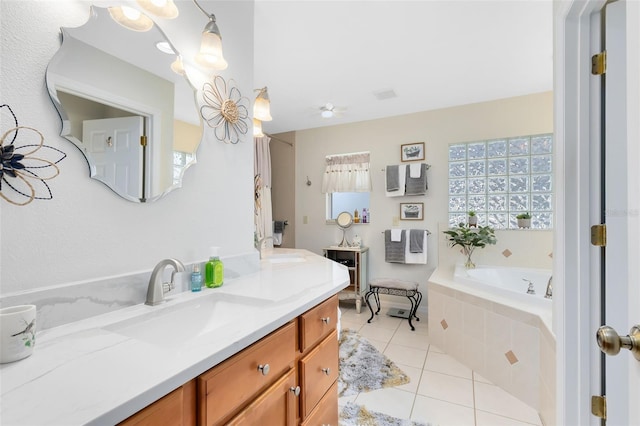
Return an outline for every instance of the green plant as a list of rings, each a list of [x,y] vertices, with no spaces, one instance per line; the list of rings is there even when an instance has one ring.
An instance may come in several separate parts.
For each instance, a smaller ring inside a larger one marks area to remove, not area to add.
[[[469,211],[468,212],[468,216],[472,217],[476,216],[476,212],[472,210],[471,210]]]
[[[515,217],[518,219],[530,219],[531,217],[530,213],[528,212],[523,213],[519,214]]]
[[[472,228],[461,222],[458,226],[443,232],[449,236],[448,239],[450,247],[460,246],[467,257],[464,267],[471,268],[475,267],[475,265],[471,260],[471,256],[476,247],[483,248],[487,245],[492,245],[496,244],[497,240],[495,236],[494,229],[488,226],[481,226],[477,228]]]

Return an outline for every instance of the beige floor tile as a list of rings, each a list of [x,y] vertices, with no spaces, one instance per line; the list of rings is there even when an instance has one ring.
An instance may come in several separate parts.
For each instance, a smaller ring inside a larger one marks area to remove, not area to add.
[[[355,322],[350,319],[343,317],[341,320],[341,327],[343,330],[346,329],[355,330],[353,331],[358,331],[362,328],[363,324],[356,322]]]
[[[400,386],[396,386],[395,388],[409,392],[416,393],[417,391],[420,380],[421,379],[422,369],[402,364],[395,364],[405,373],[409,376],[410,382],[406,384]]]
[[[382,341],[390,341],[394,333],[394,330],[378,327],[371,324],[364,324],[360,330],[359,329],[359,334],[367,339],[370,338]]]
[[[384,354],[388,356],[391,360],[397,364],[401,364],[422,369],[428,351],[394,344],[389,344],[385,350]]]
[[[386,328],[391,329],[395,331],[403,322],[403,320],[399,318],[391,317],[385,315],[379,314],[380,315],[375,315],[372,319],[370,324],[377,327]],[[366,314],[366,320],[370,319],[370,313],[367,309]],[[364,315],[365,313],[361,314]]]
[[[385,351],[388,345],[388,342],[378,340],[371,338],[367,338],[367,342],[368,341],[377,349],[382,353]]]
[[[473,388],[473,382],[470,380],[426,370],[424,370],[421,379],[418,389],[418,394],[429,397],[473,408],[474,407]]]
[[[475,426],[474,414],[474,410],[471,408],[432,398],[427,397],[417,394],[411,416],[411,420],[427,423],[440,426]]]
[[[539,415],[534,409],[497,386],[475,381],[474,385],[476,409],[525,422],[535,424],[540,424]]]
[[[476,410],[476,426],[529,426],[533,423],[522,422],[511,418],[505,417],[490,413],[479,410]],[[542,424],[539,422],[533,424],[537,425]]]
[[[401,325],[392,338],[390,343],[414,348],[419,349],[427,350],[429,348],[430,342],[427,334],[416,333],[408,329],[403,329]]]
[[[441,353],[430,351],[427,356],[424,368],[426,370],[459,377],[467,379],[472,379],[472,370],[465,366],[449,355]]]
[[[429,352],[433,352],[444,353],[444,351],[439,347],[432,344],[430,344],[429,351]]]
[[[359,393],[355,401],[358,404],[364,405],[368,410],[380,412],[392,416],[400,418],[409,419],[415,397],[414,393],[403,391],[396,388],[385,388],[369,392],[363,392]]]

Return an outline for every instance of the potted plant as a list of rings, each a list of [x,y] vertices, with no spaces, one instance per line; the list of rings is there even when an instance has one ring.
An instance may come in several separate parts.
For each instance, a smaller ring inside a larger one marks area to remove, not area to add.
[[[517,218],[517,223],[519,228],[530,228],[531,226],[531,216],[529,212],[519,214],[515,217]]]
[[[492,245],[496,244],[497,240],[495,236],[494,229],[488,226],[480,226],[474,229],[461,222],[458,226],[443,232],[449,236],[448,240],[451,247],[460,246],[466,256],[465,267],[469,269],[476,267],[471,258],[473,251],[478,247],[483,248],[487,245]]]
[[[478,219],[478,218],[475,211],[471,210],[469,211],[468,212],[468,224],[471,228],[471,226],[477,227]]]

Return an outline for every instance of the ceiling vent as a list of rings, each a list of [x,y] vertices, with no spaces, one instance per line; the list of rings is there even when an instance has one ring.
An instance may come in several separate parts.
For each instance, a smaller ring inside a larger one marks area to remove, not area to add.
[[[393,89],[385,89],[387,90],[376,91],[378,92],[373,92],[373,93],[377,100],[384,100],[393,98],[397,97],[397,95]]]

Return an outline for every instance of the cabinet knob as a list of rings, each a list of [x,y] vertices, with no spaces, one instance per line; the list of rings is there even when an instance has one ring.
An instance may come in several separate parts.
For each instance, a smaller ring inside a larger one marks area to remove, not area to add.
[[[290,391],[297,397],[299,396],[301,391],[300,386],[295,386],[297,387],[290,387]]]
[[[258,369],[262,374],[264,376],[268,375],[270,371],[270,367],[269,364],[263,364],[265,365],[260,365],[259,364]]]
[[[330,368],[322,368],[321,371],[325,373],[328,377],[329,374],[330,376],[331,370]]]
[[[326,318],[321,318],[322,322],[325,324],[330,324],[330,322],[331,318],[329,317],[324,317]]]

